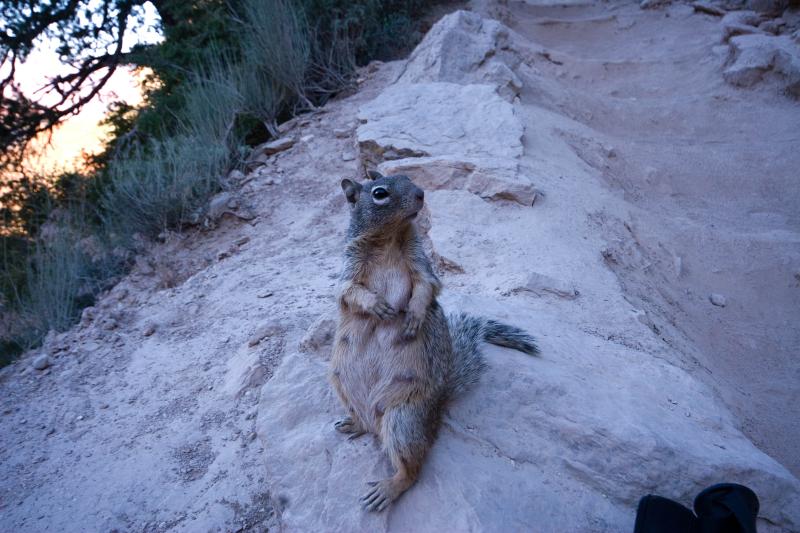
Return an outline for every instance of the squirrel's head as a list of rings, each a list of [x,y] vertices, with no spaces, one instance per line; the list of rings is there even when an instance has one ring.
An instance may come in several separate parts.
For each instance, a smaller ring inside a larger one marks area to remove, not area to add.
[[[351,236],[362,234],[367,231],[378,235],[383,234],[389,235],[407,226],[416,216],[423,206],[424,192],[405,175],[383,176],[375,171],[368,171],[367,176],[370,180],[362,184],[349,179],[342,180],[341,186],[351,208]]]

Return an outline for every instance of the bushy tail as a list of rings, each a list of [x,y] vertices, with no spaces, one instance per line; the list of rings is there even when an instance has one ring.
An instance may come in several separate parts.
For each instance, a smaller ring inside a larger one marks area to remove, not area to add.
[[[486,366],[483,354],[480,348],[480,342],[484,341],[500,346],[511,348],[534,356],[539,353],[534,338],[521,329],[488,319],[460,313],[448,316],[449,328],[453,346],[454,358],[449,378],[450,396],[458,395],[478,380]]]

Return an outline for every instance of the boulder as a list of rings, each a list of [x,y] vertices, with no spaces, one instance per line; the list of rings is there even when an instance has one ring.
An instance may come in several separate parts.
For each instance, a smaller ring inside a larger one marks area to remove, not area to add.
[[[762,500],[762,517],[790,528],[800,525],[800,493],[797,480],[783,467],[757,449],[736,428],[736,422],[705,387],[668,362],[625,347],[601,345],[590,334],[550,337],[539,359],[487,346],[489,369],[479,383],[463,397],[453,401],[416,484],[382,515],[362,511],[358,500],[371,482],[391,475],[392,470],[379,441],[369,434],[352,441],[335,431],[332,424],[345,413],[327,380],[327,361],[290,349],[267,387],[261,388],[256,429],[264,448],[272,493],[284,503],[281,516],[285,530],[367,531],[542,530],[543,523],[564,531],[630,531],[636,503],[641,496],[657,490],[687,504],[705,486],[722,481],[741,482],[753,488]],[[570,354],[589,354],[593,357],[583,360]]]
[[[789,93],[796,96],[800,95],[800,47],[787,36],[757,35],[742,35],[734,37],[730,40],[730,53],[726,67],[723,73],[724,78],[727,82],[740,87],[749,87],[762,80],[765,74],[770,73],[775,74]]]
[[[391,86],[374,100],[361,108],[359,115],[360,124],[357,134],[362,160],[369,166],[378,166],[385,173],[406,173],[426,188],[463,188],[485,198],[514,200],[530,206],[535,198],[535,191],[529,179],[519,175],[518,160],[523,150],[521,140],[523,129],[510,104],[499,97],[490,85],[461,85],[445,81]]]
[[[449,82],[464,84],[480,83],[492,85],[502,97],[510,101],[521,92],[522,82],[515,72],[523,60],[514,44],[519,38],[512,30],[496,20],[484,18],[475,13],[460,10],[445,16],[432,28],[410,56],[398,83]]]
[[[377,164],[384,160],[437,155],[461,154],[474,157],[497,159],[517,159],[522,153],[522,126],[511,105],[503,100],[487,85],[460,85],[452,83],[439,82],[392,86],[360,109],[358,116],[360,123],[357,136],[363,159],[370,163]]]
[[[763,19],[759,14],[749,10],[736,10],[728,13],[724,15],[721,21],[722,35],[722,43],[728,42],[733,36],[749,34],[759,34],[766,33],[757,28]]]
[[[516,165],[499,164],[492,168],[484,165],[499,162],[463,157],[441,156],[439,157],[423,157],[386,161],[378,166],[378,170],[384,175],[405,174],[411,177],[418,185],[427,190],[444,189],[466,190],[488,200],[496,200],[500,199],[511,200],[530,207],[536,199],[537,192],[532,182],[519,176]]]

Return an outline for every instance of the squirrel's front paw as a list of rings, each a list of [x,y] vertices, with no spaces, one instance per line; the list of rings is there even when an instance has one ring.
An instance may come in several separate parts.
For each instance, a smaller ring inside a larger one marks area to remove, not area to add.
[[[404,322],[403,327],[403,336],[407,339],[411,339],[417,336],[418,333],[423,321],[423,317],[422,316],[410,311],[407,311]]]
[[[377,317],[382,320],[387,320],[393,318],[397,315],[397,311],[382,298],[380,297],[376,297],[376,302],[369,308],[369,312]]]

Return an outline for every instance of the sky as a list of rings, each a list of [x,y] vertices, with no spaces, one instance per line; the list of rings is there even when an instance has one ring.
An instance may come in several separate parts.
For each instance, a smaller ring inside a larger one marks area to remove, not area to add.
[[[93,153],[101,150],[107,130],[99,125],[105,114],[108,104],[117,100],[122,100],[132,105],[138,105],[142,99],[138,81],[142,75],[129,68],[118,68],[99,95],[82,108],[81,112],[67,120],[52,135],[50,145],[45,148],[40,159],[29,163],[47,173],[63,170],[71,170],[79,167],[82,152]],[[17,66],[17,78],[25,94],[30,96],[54,75],[68,72],[69,68],[61,63],[55,51],[55,43],[44,39],[29,56],[24,64]],[[152,5],[148,3],[144,5],[145,19],[145,27],[125,37],[124,47],[126,51],[136,44],[158,42],[161,38],[157,30],[158,16]],[[46,134],[38,140],[42,145],[47,138]]]

